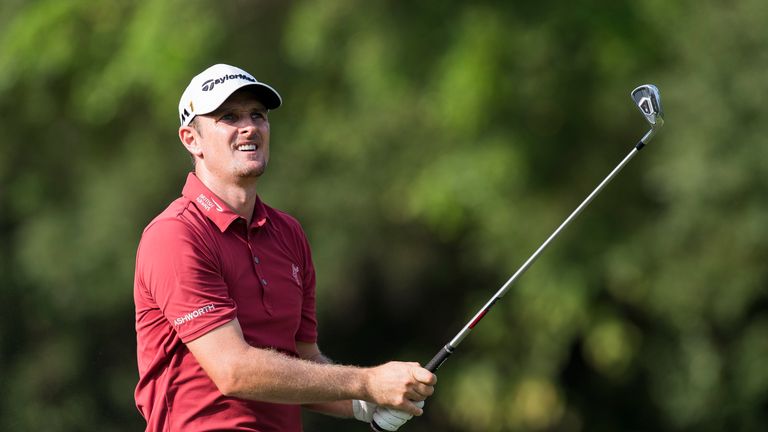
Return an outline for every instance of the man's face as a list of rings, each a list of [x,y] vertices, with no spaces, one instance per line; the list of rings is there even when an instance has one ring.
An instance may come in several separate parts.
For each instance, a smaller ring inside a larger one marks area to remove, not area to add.
[[[197,161],[198,169],[203,169],[210,175],[224,182],[244,180],[250,178],[256,179],[265,171],[269,158],[269,148],[270,128],[267,116],[267,109],[245,88],[234,93],[214,112],[196,117],[196,132],[200,150]]]

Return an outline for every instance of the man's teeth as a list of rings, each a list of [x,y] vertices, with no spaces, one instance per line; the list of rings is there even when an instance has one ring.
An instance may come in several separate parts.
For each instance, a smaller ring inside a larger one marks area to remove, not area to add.
[[[241,151],[255,151],[257,147],[255,146],[257,145],[249,144],[247,145],[242,145],[238,147],[238,150]]]

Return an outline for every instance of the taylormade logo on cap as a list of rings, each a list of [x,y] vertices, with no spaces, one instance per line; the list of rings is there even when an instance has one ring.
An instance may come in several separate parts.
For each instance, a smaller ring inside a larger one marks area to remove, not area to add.
[[[180,121],[182,126],[188,125],[196,115],[207,114],[217,109],[228,97],[241,88],[249,86],[254,90],[255,97],[268,109],[274,109],[280,106],[282,102],[280,95],[270,86],[257,80],[249,73],[239,68],[224,64],[215,64],[193,78],[183,93],[179,103],[179,111]]]
[[[237,74],[235,75],[226,75],[220,78],[216,79],[210,79],[204,82],[201,89],[203,91],[212,91],[216,84],[222,83],[230,79],[241,79],[252,82],[258,82],[250,76],[242,74]]]

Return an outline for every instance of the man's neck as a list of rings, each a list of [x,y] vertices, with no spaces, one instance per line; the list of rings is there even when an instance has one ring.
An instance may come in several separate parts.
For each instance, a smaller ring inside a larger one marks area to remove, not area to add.
[[[240,216],[246,219],[248,225],[250,225],[257,196],[256,188],[257,178],[251,179],[244,179],[239,182],[223,181],[200,170],[196,170],[196,174],[200,181],[227,204],[231,209]]]

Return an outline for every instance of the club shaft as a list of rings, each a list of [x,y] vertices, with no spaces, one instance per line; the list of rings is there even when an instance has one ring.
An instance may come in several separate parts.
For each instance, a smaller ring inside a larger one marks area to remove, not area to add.
[[[540,246],[494,295],[474,316],[452,340],[439,351],[425,367],[434,373],[440,366],[453,352],[478,323],[489,311],[499,299],[503,297],[512,285],[536,260],[549,245],[589,204],[641,149],[649,137],[644,137],[630,152],[600,183],[564,221]]]

